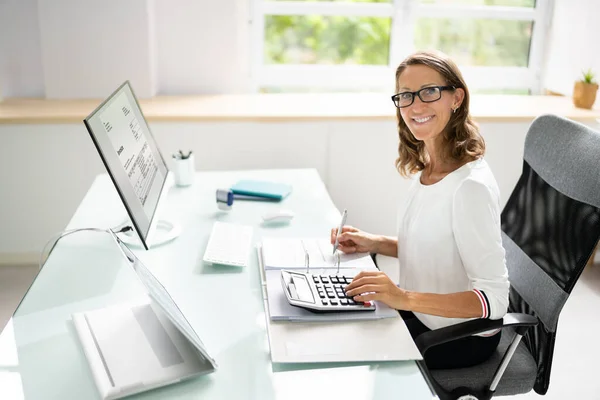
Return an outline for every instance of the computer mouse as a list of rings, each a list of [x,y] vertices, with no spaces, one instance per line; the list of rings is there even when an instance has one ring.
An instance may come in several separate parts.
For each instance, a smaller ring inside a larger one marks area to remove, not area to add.
[[[291,221],[295,215],[293,211],[287,210],[276,210],[278,211],[268,212],[262,216],[263,221],[267,223],[282,223]]]

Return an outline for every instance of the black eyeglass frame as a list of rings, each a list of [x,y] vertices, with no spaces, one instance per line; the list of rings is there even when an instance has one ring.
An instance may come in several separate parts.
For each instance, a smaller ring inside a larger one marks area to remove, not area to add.
[[[429,103],[437,101],[441,98],[443,90],[455,90],[457,86],[450,85],[445,86],[431,86],[425,87],[417,91],[412,92],[408,91],[398,93],[391,96],[392,101],[397,108],[403,108],[411,106],[414,102],[415,98],[415,95],[418,96],[421,101],[425,103]],[[431,100],[425,101],[421,96],[421,92],[424,90],[431,89],[436,87],[440,92],[440,97],[435,100]],[[399,100],[399,96],[408,93],[412,94],[412,99],[411,103],[403,106],[399,106],[400,102],[395,100],[397,97]]]

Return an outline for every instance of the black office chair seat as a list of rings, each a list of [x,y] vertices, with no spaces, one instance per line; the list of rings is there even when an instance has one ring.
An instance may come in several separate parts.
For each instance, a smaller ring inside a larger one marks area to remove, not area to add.
[[[479,365],[467,368],[451,370],[430,370],[432,376],[441,387],[450,392],[459,387],[464,386],[480,391],[488,387],[515,333],[511,328],[505,328],[496,352],[486,361]],[[524,342],[520,342],[509,364],[502,377],[496,390],[496,395],[513,395],[528,392],[534,385],[537,374],[537,366],[536,362],[528,350]],[[503,385],[503,382],[510,382],[510,385]]]

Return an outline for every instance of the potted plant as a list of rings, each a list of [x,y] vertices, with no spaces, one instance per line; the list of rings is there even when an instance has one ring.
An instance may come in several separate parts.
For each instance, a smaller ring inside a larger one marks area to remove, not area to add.
[[[581,80],[576,82],[574,87],[573,98],[574,106],[582,108],[591,109],[595,101],[598,88],[598,84],[594,80],[595,77],[593,73],[590,68],[587,72],[583,71],[583,76]]]

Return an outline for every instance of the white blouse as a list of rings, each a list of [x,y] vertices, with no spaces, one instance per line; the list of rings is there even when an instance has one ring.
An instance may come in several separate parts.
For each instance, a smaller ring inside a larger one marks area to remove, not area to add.
[[[408,193],[408,198],[399,211],[398,230],[399,287],[415,292],[444,294],[468,291],[475,291],[482,305],[482,318],[499,319],[505,315],[508,305],[509,280],[501,238],[499,190],[493,174],[484,159],[480,158],[457,169],[435,184],[423,185],[420,181],[421,173],[417,173]],[[442,317],[419,313],[414,313],[419,320],[431,330],[463,322],[468,319]]]

